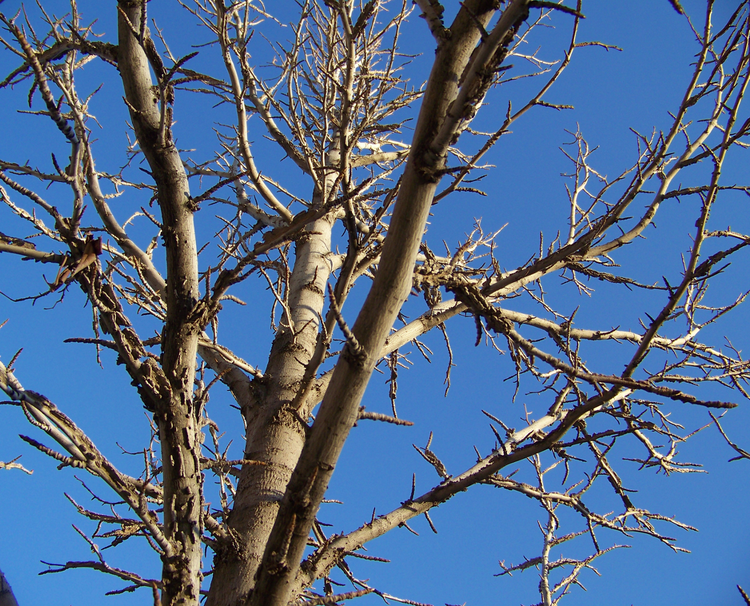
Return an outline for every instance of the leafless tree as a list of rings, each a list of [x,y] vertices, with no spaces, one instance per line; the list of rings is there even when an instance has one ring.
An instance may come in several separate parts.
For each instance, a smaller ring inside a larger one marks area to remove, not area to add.
[[[4,45],[16,62],[0,85],[19,105],[27,99],[43,133],[38,159],[0,159],[0,197],[19,230],[0,239],[0,252],[37,261],[28,269],[39,299],[60,304],[75,286],[83,291],[94,317],[94,334],[74,339],[124,367],[153,422],[153,441],[143,446],[145,468],[140,478],[124,474],[63,411],[65,403],[23,387],[13,372],[14,360],[0,367],[0,388],[56,446],[23,438],[61,464],[85,470],[115,491],[119,503],[107,513],[75,507],[99,528],[88,540],[98,559],[52,566],[53,572],[83,567],[114,575],[134,587],[151,588],[155,604],[198,604],[203,592],[208,606],[331,604],[386,590],[354,576],[348,562],[370,541],[402,525],[477,484],[518,492],[538,502],[545,512],[541,555],[503,570],[539,569],[541,605],[557,604],[596,558],[618,545],[600,546],[598,533],[646,534],[679,550],[665,529],[682,524],[634,503],[609,454],[624,445],[632,461],[670,473],[694,469],[676,458],[677,447],[692,434],[664,411],[678,405],[725,410],[747,395],[748,366],[730,343],[702,341],[703,330],[744,302],[745,294],[719,305],[706,298],[708,284],[750,241],[750,235],[714,227],[708,218],[724,196],[750,193],[744,184],[725,183],[721,174],[730,153],[748,145],[750,121],[741,111],[750,71],[750,11],[746,0],[721,23],[713,24],[714,0],[696,17],[694,69],[668,129],[638,136],[638,155],[613,179],[593,167],[591,147],[578,131],[566,151],[570,164],[567,222],[553,242],[517,242],[528,261],[504,268],[494,255],[496,234],[478,224],[458,248],[439,253],[424,235],[428,218],[447,197],[481,194],[479,181],[494,147],[527,112],[565,109],[547,100],[547,93],[583,46],[606,44],[579,40],[577,33],[586,6],[527,0],[465,0],[449,20],[438,0],[307,0],[296,4],[296,21],[281,29],[289,6],[264,7],[260,1],[188,0],[169,4],[202,25],[203,38],[185,55],[181,39],[169,40],[148,13],[146,0],[119,0],[96,9],[117,13],[117,32],[98,32],[72,2],[67,16],[2,15]],[[452,317],[473,317],[478,341],[510,353],[496,362],[520,392],[536,391],[548,401],[546,413],[514,430],[521,408],[509,405],[506,419],[487,413],[496,444],[469,468],[450,472],[429,442],[418,451],[440,478],[428,492],[394,495],[394,508],[348,533],[328,536],[316,517],[347,438],[358,421],[409,424],[397,415],[394,398],[405,347],[432,330],[442,331],[449,351]],[[695,229],[680,274],[655,285],[644,283],[640,265],[620,258],[625,245],[636,246],[663,206],[675,200],[693,200]],[[579,325],[546,301],[543,285],[564,282],[589,295],[595,283],[610,283],[626,294],[657,290],[662,301],[640,326]],[[274,334],[265,368],[254,367],[220,341],[218,329],[229,307],[259,287],[270,290]],[[81,69],[93,62],[109,64],[109,77],[121,79],[131,142],[118,169],[98,160],[112,133],[100,130],[90,110],[95,89],[80,85]],[[107,564],[97,542],[119,543],[142,537],[162,560],[161,579],[148,579]],[[501,100],[504,85],[523,77],[537,83],[536,92],[495,119],[491,133],[471,127],[489,96]],[[403,32],[427,27],[435,39],[423,88],[409,83]],[[572,30],[563,60],[554,64],[527,50],[538,28],[550,21]],[[389,374],[392,411],[364,411],[360,401],[377,365]],[[236,427],[217,427],[204,406],[224,385],[242,412]],[[200,161],[176,147],[174,130],[187,123],[216,137]],[[607,483],[619,501],[619,510],[601,513],[587,495],[593,484]],[[581,534],[589,537],[592,555],[579,559],[556,558],[557,547]],[[583,530],[560,534],[559,512],[568,507],[583,518]],[[596,353],[616,344],[626,362],[618,373]],[[286,159],[267,163],[253,139],[268,138]],[[241,432],[245,441],[242,459],[228,459],[225,439]],[[190,99],[210,96],[216,109],[208,116],[190,113]],[[337,595],[330,576],[340,569],[355,589]],[[218,500],[205,498],[209,475],[218,481]],[[529,475],[513,476],[506,469],[528,461]],[[356,283],[366,296],[361,304],[347,301]],[[726,387],[724,400],[707,395],[709,386]],[[547,475],[558,465],[566,470],[562,482]],[[271,46],[274,60],[256,62]],[[52,267],[45,285],[39,271]]]

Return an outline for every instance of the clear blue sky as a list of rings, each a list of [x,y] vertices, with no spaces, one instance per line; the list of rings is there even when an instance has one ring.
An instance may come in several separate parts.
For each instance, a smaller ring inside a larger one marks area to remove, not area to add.
[[[576,106],[565,113],[539,107],[524,117],[487,160],[496,166],[482,185],[489,196],[449,199],[436,207],[429,231],[434,249],[442,238],[453,247],[480,216],[487,232],[508,224],[498,240],[498,257],[506,268],[516,267],[537,251],[540,230],[549,242],[565,226],[566,200],[562,174],[570,168],[559,148],[578,127],[597,151],[592,164],[603,173],[613,176],[635,160],[636,142],[631,127],[645,134],[668,125],[690,74],[689,64],[696,49],[686,23],[665,0],[634,0],[630,2],[587,2],[579,40],[598,40],[621,47],[622,52],[583,48],[546,100]],[[383,514],[408,497],[413,472],[420,492],[438,483],[437,477],[412,448],[412,442],[423,447],[433,430],[433,448],[455,474],[475,462],[474,445],[487,454],[494,441],[481,408],[505,418],[521,418],[524,404],[533,412],[545,411],[549,403],[542,396],[522,393],[512,405],[511,362],[482,346],[474,348],[474,321],[457,317],[450,332],[456,360],[449,396],[443,397],[442,378],[447,358],[439,332],[424,339],[436,354],[431,365],[415,354],[413,368],[399,377],[399,414],[416,423],[411,429],[363,423],[353,432],[328,494],[345,505],[324,504],[319,519],[333,524],[331,532],[351,530],[370,518],[373,507]],[[602,576],[586,571],[580,577],[588,592],[577,589],[562,604],[659,605],[742,604],[734,585],[750,586],[750,532],[747,525],[750,461],[725,463],[733,454],[714,429],[708,429],[684,445],[680,458],[705,464],[706,473],[665,477],[626,461],[617,461],[626,487],[637,488],[636,503],[699,528],[699,532],[673,534],[691,554],[676,554],[655,541],[599,533],[602,544],[627,543],[633,546],[604,556],[595,563]],[[358,563],[357,573],[391,594],[430,604],[532,604],[539,600],[535,570],[496,579],[499,559],[510,565],[537,555],[542,541],[536,522],[543,511],[530,499],[477,486],[438,508],[431,516],[440,534],[434,535],[421,518],[412,525],[419,537],[402,528],[368,546],[368,554],[391,559],[393,564]],[[0,407],[0,461],[24,455],[20,462],[35,473],[29,476],[18,471],[0,472],[0,564],[22,605],[143,604],[151,599],[145,590],[104,600],[104,592],[124,586],[119,580],[86,570],[38,577],[46,562],[92,559],[89,548],[72,527],[73,523],[90,535],[94,525],[76,514],[64,491],[84,507],[107,509],[91,500],[83,481],[104,498],[112,497],[103,486],[76,470],[57,471],[53,462],[18,439],[19,432],[42,440],[18,408]],[[125,373],[106,352],[100,368],[91,349],[62,340],[91,333],[91,313],[82,294],[73,286],[62,303],[49,310],[50,302],[13,304],[0,297],[0,321],[10,320],[0,332],[0,358],[6,363],[23,347],[15,372],[26,388],[45,394],[89,433],[98,446],[127,472],[139,475],[142,459],[121,453],[141,449],[148,430],[146,415]],[[661,298],[602,287],[589,299],[549,281],[549,297],[566,314],[579,307],[578,325],[638,330],[638,318],[660,309]],[[50,167],[49,152],[66,153],[52,124],[16,114],[27,92],[20,86],[14,91],[0,90],[0,157]],[[693,206],[673,204],[627,259],[641,266],[641,280],[680,275],[680,252],[687,250],[695,216]],[[120,88],[114,68],[99,67],[86,72],[88,91],[103,81],[102,91],[91,104],[102,125],[99,164],[121,162],[126,135]],[[248,361],[263,366],[269,347],[267,317],[249,318],[244,310],[228,309],[237,322],[223,321],[224,334]],[[149,7],[177,54],[188,51],[188,44],[205,40],[175,2],[160,0]],[[0,255],[0,290],[13,297],[28,296],[42,289],[41,266]],[[208,156],[201,145],[214,146],[210,120],[190,119],[176,98],[177,143],[197,159]],[[424,80],[434,48],[424,22],[414,15],[408,24],[407,52],[420,54],[409,69],[415,85]],[[103,552],[110,564],[159,578],[159,558],[127,545]],[[530,40],[530,51],[541,44],[541,57],[559,59],[572,21],[560,14],[551,29]],[[476,127],[490,129],[503,117],[508,99],[521,100],[526,82],[494,92]],[[115,2],[80,1],[84,21],[98,19],[95,31],[114,43]],[[716,225],[750,233],[747,198],[732,197],[715,212]],[[725,303],[750,287],[747,259],[739,257],[713,294]],[[239,446],[241,425],[228,396],[217,389],[209,405],[213,417]],[[728,333],[737,348],[748,350],[748,311],[739,309],[707,337],[720,344],[720,334]],[[750,446],[750,412],[744,403],[729,415],[725,426],[738,443]],[[371,410],[389,410],[384,375],[375,374],[364,403]],[[710,421],[704,410],[674,407],[675,418],[691,429]],[[727,180],[747,178],[748,150],[727,168]],[[25,236],[21,225],[0,208],[0,231]],[[590,363],[619,365],[618,352],[591,350]],[[699,24],[704,10],[702,0],[683,0],[684,7]],[[118,211],[122,221],[145,202],[124,200]],[[584,538],[561,551],[576,555],[591,548]],[[15,66],[15,58],[0,51],[3,76]],[[47,0],[44,8],[59,15],[65,11],[63,2]],[[5,0],[0,7],[8,15],[18,10],[19,0]],[[724,15],[737,4],[727,0],[717,11]],[[285,0],[278,3],[285,14],[295,3]],[[575,529],[580,520],[563,516]],[[56,142],[53,150],[44,145],[48,137]],[[260,144],[262,133],[250,134]]]

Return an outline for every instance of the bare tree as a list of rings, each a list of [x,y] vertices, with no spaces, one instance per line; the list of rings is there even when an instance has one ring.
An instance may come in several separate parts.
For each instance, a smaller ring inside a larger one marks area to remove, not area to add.
[[[694,469],[676,458],[678,446],[692,434],[669,416],[674,404],[726,410],[746,395],[747,365],[730,343],[703,342],[702,331],[742,303],[746,295],[719,304],[706,299],[709,282],[750,242],[750,235],[712,226],[709,217],[723,197],[750,192],[747,186],[721,180],[729,153],[748,145],[750,121],[741,111],[750,67],[750,11],[745,0],[721,23],[713,24],[713,0],[692,27],[696,51],[693,72],[668,130],[637,136],[638,156],[613,179],[594,169],[589,143],[577,131],[569,148],[568,220],[552,243],[517,242],[528,260],[508,269],[494,256],[496,235],[479,224],[456,249],[438,252],[424,235],[429,216],[445,198],[482,194],[479,181],[494,147],[527,112],[565,109],[547,100],[547,93],[583,46],[607,46],[577,38],[585,6],[526,0],[466,0],[449,19],[437,0],[300,1],[294,23],[282,29],[289,7],[266,9],[260,1],[186,0],[161,10],[184,11],[203,28],[193,50],[163,34],[144,0],[122,0],[97,10],[116,12],[117,32],[97,32],[72,1],[67,16],[2,15],[4,46],[16,59],[1,88],[29,102],[44,135],[38,159],[0,159],[0,195],[16,232],[0,237],[0,252],[38,261],[28,269],[40,299],[61,302],[77,284],[94,314],[93,335],[74,339],[124,367],[153,422],[153,441],[143,446],[145,469],[140,477],[125,475],[51,399],[22,386],[10,363],[0,366],[0,387],[35,426],[55,441],[55,448],[25,436],[25,440],[63,465],[81,468],[110,486],[119,501],[107,514],[75,506],[99,528],[88,540],[98,559],[52,566],[51,571],[91,568],[152,590],[154,604],[197,604],[203,592],[208,606],[331,604],[385,590],[356,577],[347,563],[370,541],[422,515],[430,522],[429,510],[477,484],[489,485],[536,499],[545,512],[541,556],[503,570],[539,569],[541,605],[557,604],[596,558],[619,545],[601,546],[598,533],[646,534],[678,550],[666,529],[683,524],[635,504],[614,466],[613,452],[627,448],[628,458],[668,473]],[[520,407],[509,406],[507,419],[486,412],[496,443],[469,468],[450,473],[429,442],[418,451],[441,479],[425,494],[394,495],[394,509],[345,534],[327,536],[316,516],[350,431],[359,420],[403,424],[395,405],[403,348],[433,330],[442,331],[449,352],[451,318],[473,317],[478,341],[510,353],[498,363],[522,391],[547,397],[547,412],[514,430]],[[546,301],[543,285],[563,282],[591,295],[593,282],[615,285],[626,295],[655,290],[662,298],[640,326],[580,325]],[[696,201],[690,250],[673,249],[684,261],[682,274],[645,284],[641,267],[621,254],[625,245],[636,246],[665,204],[675,199]],[[269,290],[273,334],[267,365],[255,368],[218,338],[225,310],[261,287]],[[99,130],[90,108],[95,88],[80,85],[82,68],[93,62],[109,64],[109,77],[121,79],[131,138],[118,167],[99,159],[111,133]],[[142,537],[162,560],[162,578],[151,580],[107,564],[97,542],[117,543]],[[495,119],[490,133],[471,127],[489,97],[501,100],[504,85],[523,77],[537,83],[536,91]],[[435,39],[424,87],[416,86],[401,41],[407,29],[427,27]],[[539,27],[550,20],[572,31],[562,61],[554,63],[526,50]],[[372,412],[360,406],[369,379],[378,364],[390,376],[391,411]],[[242,414],[235,427],[217,427],[204,405],[225,385]],[[185,124],[215,135],[213,149],[200,150],[200,159],[176,147],[175,133]],[[587,496],[594,484],[607,483],[620,503],[618,510],[605,514]],[[558,546],[581,535],[589,537],[592,555],[578,559],[555,557]],[[567,507],[582,517],[584,529],[560,534],[559,511]],[[617,373],[597,352],[616,344],[625,364]],[[216,104],[209,116],[190,112],[191,98],[208,96]],[[227,458],[226,441],[243,430],[243,457]],[[285,160],[265,161],[258,138],[268,138]],[[354,587],[337,595],[330,577],[338,569]],[[511,476],[505,469],[528,461],[528,476]],[[206,499],[208,475],[217,481],[216,498]],[[563,480],[547,478],[558,465],[566,469]],[[723,400],[713,396],[713,385],[727,388]],[[45,286],[38,272],[53,267]],[[365,297],[349,297],[356,283]],[[273,59],[257,62],[271,47]]]

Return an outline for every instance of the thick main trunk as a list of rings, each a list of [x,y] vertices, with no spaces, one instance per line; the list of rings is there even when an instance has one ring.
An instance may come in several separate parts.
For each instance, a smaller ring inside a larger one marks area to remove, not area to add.
[[[294,267],[289,283],[288,307],[292,320],[285,316],[274,342],[262,384],[256,390],[256,402],[243,410],[247,423],[246,459],[261,461],[264,465],[244,465],[239,482],[233,509],[228,521],[235,543],[223,546],[216,554],[211,589],[205,606],[232,606],[243,603],[250,591],[283,495],[304,444],[307,422],[290,405],[297,394],[305,371],[315,349],[325,297],[325,288],[330,272],[330,262],[332,217],[325,217],[310,224],[297,240]]]
[[[159,398],[154,415],[159,431],[162,453],[164,500],[164,533],[171,547],[162,556],[162,606],[177,604],[192,606],[199,605],[202,576],[202,475],[200,465],[200,439],[199,414],[193,401],[197,345],[200,328],[193,313],[199,300],[197,253],[188,182],[181,158],[170,137],[171,115],[159,101],[152,78],[146,48],[153,48],[146,31],[133,31],[145,22],[145,0],[120,0],[118,15],[118,64],[133,125],[140,148],[147,160],[157,187],[157,199],[161,212],[167,264],[167,316],[162,338],[162,368],[168,380],[170,395]]]
[[[285,606],[301,591],[297,575],[311,528],[346,439],[357,417],[358,407],[386,339],[411,288],[417,253],[449,146],[473,113],[492,77],[497,54],[513,36],[518,23],[528,15],[527,0],[516,0],[507,7],[487,43],[477,47],[497,5],[489,0],[476,0],[463,3],[447,37],[441,42],[426,89],[410,152],[377,272],[372,287],[352,329],[356,342],[348,342],[337,363],[331,380],[277,516],[248,606]]]

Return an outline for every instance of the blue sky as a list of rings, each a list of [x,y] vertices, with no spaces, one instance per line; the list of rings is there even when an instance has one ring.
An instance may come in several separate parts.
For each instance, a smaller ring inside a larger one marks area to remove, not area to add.
[[[578,128],[592,145],[599,145],[592,164],[611,177],[635,160],[636,140],[631,128],[643,133],[666,127],[683,93],[696,47],[686,23],[665,0],[635,0],[631,2],[588,2],[578,39],[598,40],[621,47],[623,51],[583,48],[546,100],[576,106],[565,112],[540,107],[526,115],[487,158],[495,167],[483,184],[488,197],[453,197],[436,206],[428,231],[434,249],[443,238],[453,248],[480,216],[487,232],[508,224],[498,239],[497,256],[506,268],[516,267],[537,251],[540,230],[549,242],[564,225],[566,160],[559,149]],[[399,414],[416,423],[410,429],[361,423],[352,434],[328,493],[345,504],[324,504],[319,519],[332,524],[331,532],[351,530],[370,518],[373,508],[384,514],[408,497],[414,472],[419,492],[439,482],[433,470],[414,452],[434,432],[432,448],[455,474],[475,462],[474,445],[486,454],[495,441],[480,410],[520,420],[524,404],[531,412],[544,412],[549,404],[542,396],[522,393],[512,404],[511,361],[483,346],[474,348],[475,330],[471,319],[456,318],[449,327],[456,361],[448,396],[442,383],[447,358],[439,332],[424,338],[435,354],[430,365],[414,351],[412,368],[399,376]],[[602,544],[627,543],[633,546],[604,556],[594,564],[603,576],[584,571],[580,579],[589,591],[575,590],[563,605],[742,604],[734,585],[750,586],[750,534],[747,523],[749,461],[726,463],[733,453],[711,427],[683,445],[682,459],[704,463],[707,473],[663,476],[618,459],[618,470],[640,505],[699,528],[699,532],[675,531],[678,544],[692,552],[678,555],[653,540],[599,534]],[[535,570],[499,578],[498,559],[512,565],[537,554],[542,543],[537,523],[543,511],[529,499],[486,487],[477,487],[439,507],[431,516],[439,532],[435,536],[421,518],[412,525],[418,537],[401,528],[367,546],[369,554],[390,559],[392,564],[356,563],[358,574],[390,594],[432,604],[532,604],[539,600]],[[0,472],[0,566],[13,586],[21,606],[107,603],[125,606],[151,599],[145,591],[105,599],[103,593],[123,586],[118,580],[88,571],[38,576],[48,562],[91,559],[89,547],[71,525],[91,534],[95,527],[77,514],[63,492],[85,507],[107,509],[93,502],[82,481],[106,499],[107,489],[74,469],[56,470],[54,462],[19,440],[19,433],[42,439],[17,408],[0,407],[0,460],[8,461],[22,454],[21,464],[35,473]],[[123,453],[140,449],[148,435],[147,417],[123,370],[105,353],[100,368],[92,350],[63,340],[91,334],[91,313],[80,290],[71,287],[62,304],[49,308],[52,301],[14,304],[0,297],[0,321],[10,319],[0,331],[0,359],[6,363],[23,347],[15,372],[25,387],[46,395],[88,432],[99,448],[128,473],[139,475],[142,459]],[[639,278],[646,281],[678,276],[695,217],[691,203],[670,204],[643,241],[623,252],[622,260],[638,267]],[[593,297],[580,297],[574,288],[549,281],[549,298],[566,314],[579,307],[579,325],[638,330],[638,319],[660,308],[662,294],[637,294],[599,285]],[[14,113],[23,106],[27,90],[0,90],[0,113],[5,135],[0,141],[0,157],[50,166],[50,151],[62,157],[66,149],[50,122]],[[91,108],[102,124],[99,166],[121,161],[126,130],[120,87],[113,68],[91,67],[82,83],[91,90],[104,83]],[[245,309],[227,307],[223,335],[249,362],[264,366],[270,342],[266,312],[249,317]],[[210,121],[200,120],[201,112],[213,111],[209,103],[178,100],[176,106],[178,145],[196,159],[207,157],[214,144]],[[43,288],[42,272],[51,280],[55,271],[0,254],[0,290],[13,297],[29,296]],[[166,37],[182,52],[205,39],[173,2],[161,0],[150,7]],[[409,23],[406,52],[421,53],[407,70],[416,85],[425,79],[434,46],[423,22],[414,15]],[[160,564],[150,551],[127,545],[103,552],[111,564],[157,578]],[[492,93],[476,127],[490,129],[504,114],[508,100],[521,100],[529,84],[522,81]],[[748,350],[748,312],[740,307],[704,336],[717,344],[726,333],[737,348]],[[750,232],[747,196],[728,196],[714,214],[715,226]],[[545,58],[560,59],[572,20],[556,15],[551,28],[529,41]],[[725,303],[750,288],[747,258],[738,258],[711,294]],[[242,426],[228,396],[217,389],[209,405],[211,414],[239,447]],[[114,42],[114,3],[81,2],[83,21],[99,19],[95,30]],[[736,442],[750,446],[750,416],[746,402],[728,415],[725,427]],[[370,410],[389,411],[385,375],[375,374],[363,404]],[[591,347],[586,358],[594,365],[616,368],[630,351]],[[705,410],[674,406],[674,416],[688,428],[698,428],[710,420]],[[743,150],[726,169],[728,182],[747,176],[748,150]],[[25,236],[21,225],[0,208],[0,232]],[[248,286],[249,303],[268,304],[261,282]],[[684,8],[700,24],[704,8],[700,0],[684,0]],[[561,549],[572,555],[591,548],[584,538]],[[124,219],[145,201],[127,199],[119,211]],[[0,61],[4,74],[16,65],[8,52],[1,52]],[[62,15],[64,2],[44,1],[45,9]],[[4,0],[2,10],[11,15],[21,3],[16,0]],[[725,16],[736,2],[726,1],[716,11]],[[278,2],[284,15],[295,3]],[[262,133],[250,134],[263,150]],[[580,521],[563,514],[571,529]],[[279,162],[269,151],[266,163]],[[290,185],[304,192],[304,183]]]

